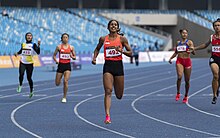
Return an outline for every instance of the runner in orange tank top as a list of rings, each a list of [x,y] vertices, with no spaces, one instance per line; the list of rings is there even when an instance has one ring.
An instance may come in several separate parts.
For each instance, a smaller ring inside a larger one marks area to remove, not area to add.
[[[103,82],[105,93],[104,99],[105,111],[106,116],[105,123],[107,124],[111,123],[110,114],[111,98],[112,92],[114,87],[115,94],[118,99],[121,99],[123,95],[124,89],[124,73],[122,59],[122,54],[123,54],[130,57],[132,56],[131,48],[128,43],[128,40],[123,36],[118,34],[120,30],[118,21],[114,20],[110,20],[108,24],[108,29],[110,33],[108,35],[101,37],[100,38],[96,48],[94,51],[94,55],[93,59],[92,64],[96,65],[96,57],[97,57],[102,46],[104,45],[104,53],[105,63],[103,67]],[[126,50],[125,52],[123,49],[124,47]]]
[[[177,102],[180,98],[180,90],[181,82],[183,74],[184,74],[185,84],[185,94],[182,102],[185,103],[189,102],[188,101],[188,93],[190,85],[190,79],[192,67],[192,63],[190,57],[190,52],[193,52],[194,55],[194,48],[193,43],[192,41],[187,39],[188,35],[188,31],[185,29],[183,29],[179,31],[181,36],[181,40],[179,41],[177,41],[176,48],[176,49],[173,55],[170,57],[169,62],[171,65],[172,63],[172,59],[177,56],[176,64],[177,80],[177,89],[176,100]]]
[[[212,104],[216,104],[217,99],[219,92],[218,87],[219,89],[219,78],[220,58],[220,18],[217,19],[217,20],[213,22],[213,27],[215,31],[216,32],[212,35],[211,36],[206,43],[199,45],[201,46],[195,47],[195,50],[205,49],[206,48],[211,44],[212,48],[212,54],[210,59],[209,62],[210,67],[213,75],[212,84],[213,95]]]
[[[76,59],[76,55],[75,52],[74,47],[68,44],[69,36],[67,33],[63,33],[61,37],[62,44],[61,44],[57,46],[55,51],[53,55],[53,58],[56,63],[57,65],[58,63],[58,68],[57,70],[55,82],[56,86],[59,86],[61,82],[62,76],[64,76],[63,85],[64,83],[63,90],[63,97],[61,101],[62,103],[66,103],[67,102],[66,98],[68,89],[68,81],[70,77],[71,71],[71,63],[70,65],[71,57],[74,61]],[[59,61],[57,61],[56,56],[59,51]]]

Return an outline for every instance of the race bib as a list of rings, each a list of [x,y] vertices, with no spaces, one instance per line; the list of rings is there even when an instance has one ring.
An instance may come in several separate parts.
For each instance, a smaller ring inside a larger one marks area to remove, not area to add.
[[[186,46],[184,45],[180,45],[182,46],[177,46],[177,50],[178,52],[182,52],[186,51]]]
[[[212,46],[212,52],[220,52],[220,46]]]
[[[22,50],[22,55],[29,56],[31,55],[31,50],[25,49]]]
[[[117,51],[113,48],[108,48],[110,49],[106,49],[106,57],[116,57],[121,55],[121,53]]]
[[[60,58],[63,59],[70,59],[70,54],[60,54]]]

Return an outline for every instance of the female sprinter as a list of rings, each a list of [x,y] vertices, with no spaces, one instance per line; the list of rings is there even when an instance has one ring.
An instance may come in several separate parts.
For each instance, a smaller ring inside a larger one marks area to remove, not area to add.
[[[68,81],[70,77],[71,71],[71,66],[70,62],[71,58],[74,60],[76,59],[76,55],[75,52],[74,47],[69,44],[68,45],[69,35],[67,33],[63,33],[61,37],[62,44],[61,44],[57,46],[53,55],[53,58],[56,63],[57,65],[58,63],[58,68],[57,70],[55,82],[56,86],[59,86],[61,82],[62,76],[64,76],[63,85],[64,83],[63,90],[63,97],[61,101],[62,103],[66,103],[67,102],[66,98],[68,89]],[[59,61],[57,61],[56,56],[59,51]]]
[[[219,75],[220,59],[220,18],[217,19],[217,20],[213,22],[213,27],[215,31],[215,33],[211,35],[211,36],[207,42],[197,47],[195,47],[195,50],[205,49],[206,48],[211,44],[212,46],[212,54],[209,61],[209,64],[213,75],[212,84],[213,95],[212,104],[216,104],[218,93],[217,93],[219,85],[218,79],[219,81]]]
[[[182,102],[185,103],[189,102],[188,101],[188,93],[190,85],[190,78],[192,66],[192,63],[190,57],[190,50],[194,54],[193,48],[194,49],[193,43],[192,41],[187,39],[188,35],[188,31],[185,29],[183,29],[179,31],[181,36],[182,41],[177,41],[177,44],[175,52],[170,58],[169,61],[170,64],[172,64],[172,62],[171,60],[178,55],[176,62],[177,79],[177,89],[176,100],[177,102],[180,98],[180,91],[181,81],[183,73],[184,73],[185,85],[185,95]]]
[[[33,37],[32,33],[28,32],[25,36],[26,42],[21,44],[21,49],[13,55],[17,56],[16,57],[20,54],[21,54],[21,56],[19,68],[19,85],[17,89],[17,92],[21,92],[23,82],[24,74],[24,73],[26,69],[27,79],[29,83],[30,91],[29,98],[31,98],[32,97],[34,93],[33,92],[33,84],[32,75],[34,67],[33,68],[34,61],[32,57],[33,57],[34,53],[34,51],[38,54],[40,54],[40,40],[38,40],[38,46],[37,44],[32,42]]]
[[[108,24],[108,26],[109,34],[105,36],[100,37],[99,42],[96,47],[94,51],[94,55],[93,59],[92,64],[96,65],[96,57],[97,57],[102,46],[104,45],[104,53],[105,63],[103,67],[103,82],[105,93],[104,101],[106,117],[105,122],[107,124],[111,123],[110,114],[111,98],[113,87],[114,85],[114,88],[115,94],[118,99],[121,99],[123,95],[124,89],[124,73],[122,59],[122,54],[123,54],[130,57],[132,56],[132,52],[131,48],[128,43],[127,38],[119,34],[120,28],[119,29],[119,24],[117,20],[110,20]],[[122,51],[125,46],[126,51]]]

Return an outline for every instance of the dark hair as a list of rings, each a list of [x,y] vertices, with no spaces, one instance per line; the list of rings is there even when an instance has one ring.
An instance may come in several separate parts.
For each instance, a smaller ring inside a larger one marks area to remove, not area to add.
[[[119,22],[117,20],[113,19],[109,21],[108,24],[108,29],[109,29],[111,22],[115,21],[117,24],[118,28],[117,32],[120,32]]]
[[[213,22],[213,27],[214,29],[214,25],[216,22],[220,22],[220,18],[219,18]]]
[[[180,35],[184,30],[188,32],[188,30],[186,29],[180,29],[179,31]]]
[[[61,41],[63,41],[63,36],[66,35],[67,35],[69,39],[69,34],[65,33],[64,32],[61,36]]]

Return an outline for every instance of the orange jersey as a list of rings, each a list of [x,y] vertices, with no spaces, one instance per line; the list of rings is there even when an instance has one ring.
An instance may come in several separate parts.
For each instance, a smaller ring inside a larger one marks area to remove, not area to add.
[[[105,60],[110,60],[117,61],[122,60],[122,53],[115,50],[116,47],[119,47],[123,49],[123,47],[120,40],[120,34],[119,36],[118,34],[116,39],[112,41],[113,40],[109,40],[109,36],[108,34],[105,38],[104,45],[104,56]]]
[[[69,44],[67,49],[65,49],[63,44],[61,44],[61,47],[59,53],[59,63],[70,63],[70,59],[71,57],[70,58],[71,50],[70,46]]]
[[[212,49],[212,55],[215,56],[220,57],[220,39],[216,38],[216,37],[215,33],[214,35],[211,35],[211,39]]]

